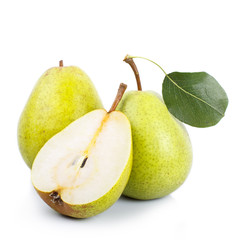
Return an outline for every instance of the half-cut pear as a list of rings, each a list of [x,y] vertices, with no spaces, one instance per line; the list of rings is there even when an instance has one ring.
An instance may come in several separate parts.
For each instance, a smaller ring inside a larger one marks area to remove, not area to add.
[[[77,218],[84,218],[96,215],[110,207],[121,195],[129,179],[132,163],[132,147],[131,126],[126,116],[122,113],[118,111],[108,112],[102,108],[91,112],[76,120],[60,132],[54,136],[45,144],[36,157],[33,164],[32,171],[32,182],[35,188],[44,201],[55,210],[62,214]]]

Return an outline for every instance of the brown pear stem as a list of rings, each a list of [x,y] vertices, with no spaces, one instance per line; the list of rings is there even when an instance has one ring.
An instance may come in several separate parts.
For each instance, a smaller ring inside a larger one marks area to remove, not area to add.
[[[127,85],[123,83],[121,83],[118,89],[118,91],[114,101],[109,111],[107,112],[110,113],[113,111],[115,111],[115,110],[119,103],[122,98],[123,95],[127,87]]]
[[[63,60],[60,60],[59,63],[59,67],[63,67]]]
[[[142,91],[141,81],[140,80],[140,76],[137,68],[135,63],[132,58],[129,58],[128,55],[124,58],[123,62],[124,61],[130,65],[135,75],[136,80],[137,84],[138,91]]]

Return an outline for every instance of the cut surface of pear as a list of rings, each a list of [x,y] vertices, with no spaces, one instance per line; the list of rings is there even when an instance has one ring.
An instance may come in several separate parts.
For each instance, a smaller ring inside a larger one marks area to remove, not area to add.
[[[49,140],[38,153],[32,167],[32,182],[35,188],[44,201],[57,211],[65,215],[78,218],[84,218],[96,215],[110,207],[121,195],[128,181],[132,164],[132,149],[131,126],[126,116],[122,112],[114,111],[109,113],[102,109],[93,111],[74,121],[64,129]]]
[[[76,66],[62,66],[62,61],[59,67],[54,67],[47,70],[40,78],[36,84],[29,98],[21,115],[18,126],[18,140],[19,148],[23,158],[28,166],[31,168],[34,160],[38,152],[46,142],[47,140],[70,124],[72,122],[90,111],[97,109],[102,108],[102,104],[94,85],[86,73]]]

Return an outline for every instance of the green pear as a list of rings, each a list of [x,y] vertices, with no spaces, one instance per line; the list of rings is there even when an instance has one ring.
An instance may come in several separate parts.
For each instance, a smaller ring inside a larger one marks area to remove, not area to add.
[[[185,180],[190,170],[192,161],[192,150],[190,140],[187,132],[183,125],[171,115],[166,106],[162,100],[160,95],[152,91],[142,91],[139,75],[132,59],[125,61],[130,64],[134,71],[138,85],[138,91],[130,91],[125,93],[117,108],[127,116],[131,124],[132,129],[133,147],[133,166],[129,181],[124,191],[124,195],[132,198],[145,200],[159,198],[168,195],[178,188]]]
[[[87,113],[91,111],[102,107],[102,103],[94,86],[90,79],[80,68],[73,66],[64,67],[62,61],[59,62],[59,67],[53,67],[46,71],[39,79],[31,94],[21,115],[18,126],[18,138],[19,148],[23,158],[30,169],[37,154],[44,144],[54,135],[63,129],[72,122]]]
[[[87,218],[99,214],[111,206],[121,195],[128,181],[130,175],[132,164],[132,146],[131,127],[129,121],[125,115],[118,111],[114,111],[119,100],[126,88],[126,85],[121,85],[120,94],[117,95],[115,103],[108,113],[103,109],[98,109],[86,114],[73,122],[64,129],[55,135],[41,148],[34,161],[32,169],[32,183],[42,199],[51,207],[55,210],[64,215],[76,218]]]

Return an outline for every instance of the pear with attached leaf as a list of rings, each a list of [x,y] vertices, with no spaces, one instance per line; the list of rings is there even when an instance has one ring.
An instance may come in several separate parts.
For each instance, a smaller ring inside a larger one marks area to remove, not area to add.
[[[190,170],[192,161],[192,152],[191,145],[188,134],[182,124],[172,116],[158,94],[152,91],[142,91],[139,75],[135,64],[132,59],[126,57],[125,60],[133,68],[138,84],[138,91],[130,91],[125,93],[117,109],[123,112],[128,118],[131,124],[133,141],[133,166],[129,181],[125,189],[123,194],[132,198],[145,200],[159,198],[168,195],[179,187],[185,180]]]
[[[41,148],[51,137],[60,131],[72,122],[87,113],[91,111],[102,107],[102,103],[94,86],[90,79],[80,68],[73,66],[64,67],[62,61],[59,62],[59,67],[54,67],[49,69],[41,76],[32,92],[26,105],[21,115],[18,126],[18,138],[19,148],[23,158],[28,166],[31,168],[34,159]]]
[[[95,110],[74,121],[64,129],[51,138],[41,149],[37,155],[32,168],[32,182],[35,188],[43,200],[51,207],[61,214],[77,218],[87,218],[99,214],[111,206],[121,195],[128,181],[130,175],[132,164],[132,145],[131,126],[126,116],[122,112],[114,111],[126,88],[126,84],[121,84],[116,98],[109,112],[103,109]]]

